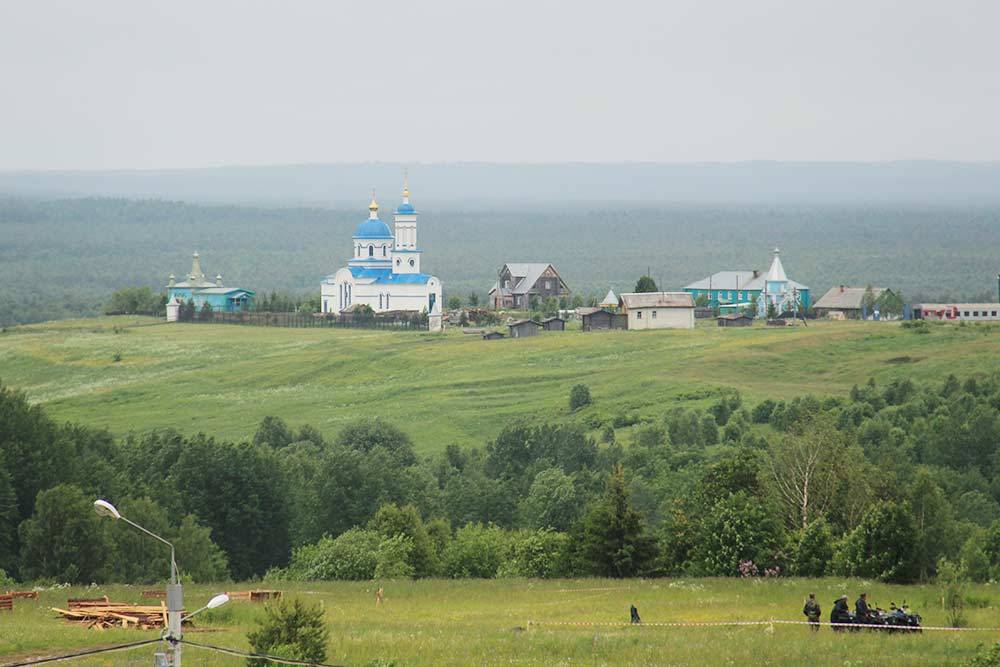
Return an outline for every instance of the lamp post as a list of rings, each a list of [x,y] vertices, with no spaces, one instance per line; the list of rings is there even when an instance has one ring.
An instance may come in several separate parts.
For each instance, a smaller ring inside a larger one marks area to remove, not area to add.
[[[166,588],[167,596],[167,625],[165,638],[171,645],[171,659],[169,663],[170,667],[181,667],[181,653],[182,621],[206,609],[213,609],[229,601],[228,595],[216,595],[206,606],[183,618],[183,590],[179,580],[178,571],[175,558],[175,549],[172,543],[123,516],[114,505],[104,499],[99,499],[94,502],[94,509],[100,515],[125,522],[153,538],[167,545],[170,549],[171,572],[170,583]]]

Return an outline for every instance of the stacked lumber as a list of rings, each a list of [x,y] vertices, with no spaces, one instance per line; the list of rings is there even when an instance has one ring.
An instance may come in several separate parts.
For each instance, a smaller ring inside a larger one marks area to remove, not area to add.
[[[166,599],[166,591],[161,589],[153,589],[151,590],[145,590],[140,593],[140,597],[145,598],[162,599]]]
[[[38,599],[38,591],[7,591],[6,595],[10,596],[13,599]]]
[[[226,593],[232,601],[244,601],[260,603],[272,599],[276,599],[282,597],[282,591],[274,590],[258,589],[254,590],[231,592]]]
[[[167,621],[167,610],[163,601],[159,606],[149,605],[134,605],[125,603],[109,602],[106,596],[98,599],[70,599],[67,605],[69,609],[51,608],[69,622],[78,623],[90,628],[101,629],[115,627],[145,629],[156,629],[165,628]]]
[[[9,595],[0,595],[0,611],[13,611],[13,596]]]

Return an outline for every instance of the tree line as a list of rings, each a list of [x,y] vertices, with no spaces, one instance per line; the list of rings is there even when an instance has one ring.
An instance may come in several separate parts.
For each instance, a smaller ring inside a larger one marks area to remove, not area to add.
[[[481,446],[450,445],[436,455],[418,456],[405,432],[379,419],[350,422],[330,439],[308,424],[293,428],[277,417],[265,417],[249,442],[231,442],[166,430],[115,438],[106,431],[55,422],[17,391],[0,387],[0,566],[9,576],[31,581],[155,581],[166,575],[165,554],[126,527],[94,516],[90,504],[100,496],[116,502],[127,516],[177,541],[180,567],[189,578],[368,579],[375,577],[459,577],[845,575],[901,582],[932,579],[943,567],[973,581],[1000,577],[1000,376],[917,384],[907,379],[856,386],[847,397],[803,397],[746,404],[738,393],[717,393],[704,407],[667,408],[660,418],[643,420],[626,412],[607,417],[588,413],[590,391],[574,386],[572,396],[583,423],[511,424]]]

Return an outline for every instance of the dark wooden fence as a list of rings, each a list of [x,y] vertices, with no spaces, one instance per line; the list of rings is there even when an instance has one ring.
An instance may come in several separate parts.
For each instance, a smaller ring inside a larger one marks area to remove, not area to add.
[[[192,319],[181,320],[186,322],[218,324],[230,324],[292,328],[347,328],[425,331],[429,329],[426,321],[412,319],[405,317],[389,317],[357,318],[346,315],[328,315],[293,313],[277,313],[249,311],[245,312],[214,312],[208,313],[198,311]]]

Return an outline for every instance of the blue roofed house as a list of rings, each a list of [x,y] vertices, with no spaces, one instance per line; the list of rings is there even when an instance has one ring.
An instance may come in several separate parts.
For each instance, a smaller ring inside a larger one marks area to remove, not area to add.
[[[215,312],[236,312],[251,309],[255,292],[241,288],[223,286],[222,275],[217,275],[214,282],[207,279],[200,266],[200,257],[197,251],[193,253],[192,269],[184,281],[176,282],[174,274],[170,275],[167,287],[168,309],[168,319],[171,312],[177,313],[176,306],[190,300],[194,302],[196,309],[200,311],[206,302]]]
[[[751,309],[760,317],[766,317],[768,304],[772,304],[777,312],[802,311],[809,308],[811,301],[810,288],[787,277],[779,256],[780,250],[775,247],[770,268],[765,275],[757,270],[731,270],[718,272],[684,287],[684,291],[689,292],[696,301],[702,296],[707,297],[710,305],[719,307],[722,312]]]
[[[441,282],[437,277],[421,272],[421,251],[417,242],[417,213],[410,201],[408,185],[404,182],[403,199],[394,214],[394,233],[378,216],[379,207],[373,192],[369,210],[369,218],[358,225],[353,236],[352,255],[346,266],[324,279],[321,284],[321,309],[323,313],[336,314],[348,311],[361,304],[367,305],[376,313],[395,311],[423,312],[432,313],[436,304],[440,307],[442,288]]]

